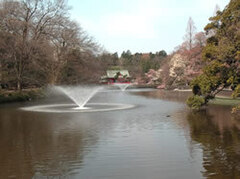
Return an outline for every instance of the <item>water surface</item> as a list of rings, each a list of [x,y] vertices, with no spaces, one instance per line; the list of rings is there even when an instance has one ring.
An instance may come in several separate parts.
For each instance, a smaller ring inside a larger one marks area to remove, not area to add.
[[[195,178],[240,178],[240,122],[232,118],[229,111],[229,107],[212,105],[208,109],[195,114],[186,108],[184,101],[188,93],[157,91],[134,91],[128,90],[124,92],[120,91],[97,93],[90,102],[107,103],[121,103],[132,104],[137,107],[131,109],[115,111],[86,113],[50,113],[32,112],[19,110],[19,107],[29,106],[38,104],[71,103],[66,97],[61,96],[38,102],[0,105],[0,178],[54,178],[113,179],[143,179],[176,178],[180,179]]]

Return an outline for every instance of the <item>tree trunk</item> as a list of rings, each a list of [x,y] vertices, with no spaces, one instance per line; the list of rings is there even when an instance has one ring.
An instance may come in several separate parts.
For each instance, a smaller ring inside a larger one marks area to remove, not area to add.
[[[22,91],[22,84],[20,79],[18,79],[17,82],[17,89],[19,92]]]
[[[3,74],[2,63],[0,61],[0,84],[3,83]],[[0,88],[1,90],[1,86]]]

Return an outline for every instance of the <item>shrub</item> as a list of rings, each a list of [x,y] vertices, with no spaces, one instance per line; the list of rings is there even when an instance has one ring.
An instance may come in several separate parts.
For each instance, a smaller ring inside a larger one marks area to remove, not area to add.
[[[199,110],[205,103],[205,99],[202,97],[198,95],[194,95],[194,96],[189,97],[186,102],[189,107],[195,110]]]
[[[36,90],[34,90],[18,92],[14,91],[15,92],[10,92],[6,91],[5,93],[0,93],[0,103],[17,102],[23,101],[27,101],[31,100],[38,99],[45,97],[44,91],[40,89]]]
[[[239,86],[238,84],[236,88],[235,88],[233,93],[232,96],[234,98],[240,97],[240,83]]]
[[[232,114],[233,114],[240,117],[240,105],[237,106],[233,108],[232,109]]]

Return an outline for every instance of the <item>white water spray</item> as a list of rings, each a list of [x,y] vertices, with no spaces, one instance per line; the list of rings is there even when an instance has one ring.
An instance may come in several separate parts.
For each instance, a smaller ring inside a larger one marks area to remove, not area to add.
[[[60,86],[56,86],[55,89],[62,92],[70,98],[78,107],[74,108],[75,109],[86,109],[88,108],[84,107],[87,103],[101,88],[102,87],[96,86],[68,86],[64,87]]]
[[[128,83],[124,84],[126,83],[114,83],[113,85],[118,87],[122,90],[120,91],[124,91],[132,84],[126,84]]]

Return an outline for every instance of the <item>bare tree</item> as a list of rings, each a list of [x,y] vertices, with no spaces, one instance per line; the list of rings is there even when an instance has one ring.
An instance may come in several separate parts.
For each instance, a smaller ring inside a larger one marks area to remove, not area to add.
[[[191,50],[193,48],[194,36],[196,32],[196,28],[194,24],[194,22],[190,16],[187,24],[187,26],[186,33],[184,37],[185,40],[187,44],[189,50]]]
[[[213,16],[216,16],[218,12],[219,10],[220,12],[220,7],[217,3],[214,10]]]
[[[67,10],[64,0],[58,0],[54,1],[48,0],[26,0],[16,1],[6,0],[0,4],[0,15],[1,13],[0,22],[0,28],[7,32],[11,34],[15,37],[17,45],[16,46],[16,51],[20,53],[13,56],[12,59],[14,62],[14,66],[17,84],[17,89],[21,91],[24,78],[24,76],[29,64],[33,60],[35,48],[38,46],[37,43],[41,43],[46,33],[48,28],[57,24],[62,17],[66,16]]]
[[[200,32],[196,34],[195,33],[194,39],[194,43],[196,46],[203,47],[206,43],[206,38],[207,38],[204,32]]]
[[[60,81],[64,75],[64,70],[67,71],[66,67],[70,73],[72,68],[75,76],[73,77],[76,82],[78,81],[79,74],[88,73],[93,69],[96,71],[97,67],[99,67],[99,63],[94,60],[100,51],[99,45],[95,43],[93,39],[76,23],[70,20],[68,16],[68,8],[66,5],[64,0],[6,0],[1,2],[0,3],[0,59],[1,57],[0,70],[2,71],[6,65],[10,67],[6,70],[10,75],[18,90],[21,90],[23,85],[29,85],[30,81],[37,83],[40,82],[37,76],[41,76],[41,84],[47,83],[54,84]],[[0,72],[1,80],[3,77],[2,72]],[[2,63],[5,59],[6,63]]]
[[[50,42],[53,48],[53,58],[49,62],[50,65],[48,71],[50,76],[49,81],[50,79],[49,83],[54,84],[58,81],[58,79],[61,75],[61,71],[68,61],[72,60],[74,61],[77,57],[79,62],[78,65],[83,64],[85,60],[88,60],[88,55],[86,54],[93,54],[97,53],[98,49],[98,47],[91,37],[88,36],[81,28],[78,24],[72,21],[67,18],[62,18],[61,20],[56,27],[52,27],[49,31],[52,32],[48,34]],[[76,53],[73,55],[71,53]]]

